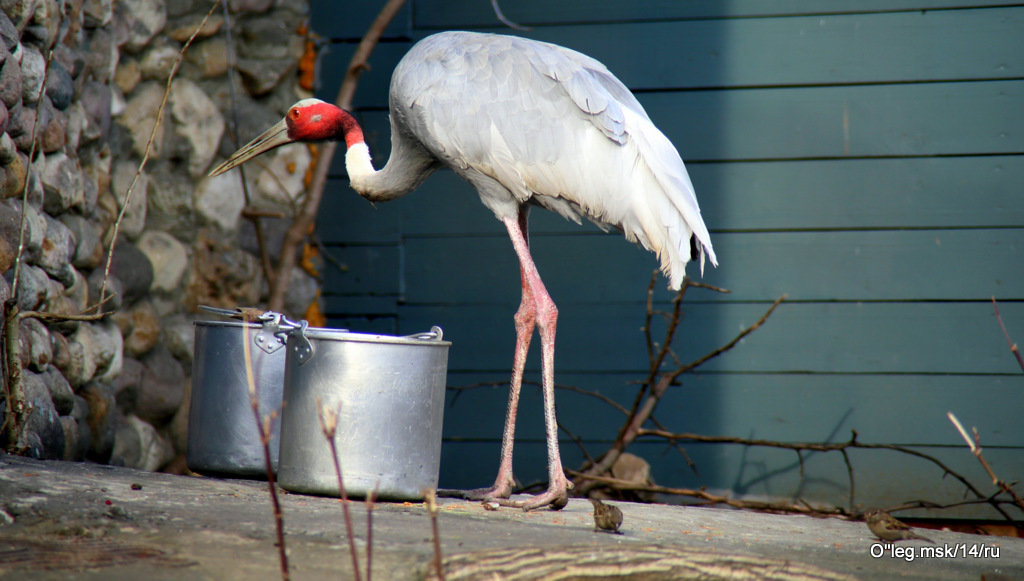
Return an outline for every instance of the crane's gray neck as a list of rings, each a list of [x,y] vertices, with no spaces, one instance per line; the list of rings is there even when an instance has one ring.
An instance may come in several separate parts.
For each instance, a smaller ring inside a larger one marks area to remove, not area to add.
[[[392,136],[392,150],[390,158],[381,170],[374,170],[368,148],[365,143],[357,143],[349,146],[346,156],[346,167],[352,188],[363,197],[372,202],[387,201],[406,195],[420,185],[427,176],[437,169],[439,162],[417,142],[395,130],[393,125]]]

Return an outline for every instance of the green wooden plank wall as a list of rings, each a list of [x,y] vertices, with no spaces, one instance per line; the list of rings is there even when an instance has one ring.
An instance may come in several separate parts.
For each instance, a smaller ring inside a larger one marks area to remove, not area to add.
[[[940,457],[986,490],[986,481],[944,416],[949,409],[978,429],[997,472],[1007,480],[1024,480],[1024,381],[996,324],[988,298],[998,297],[1009,330],[1024,341],[1024,31],[1024,8],[1011,2],[948,0],[803,0],[505,2],[505,14],[531,31],[501,29],[487,1],[411,0],[376,49],[355,100],[376,160],[388,157],[387,89],[390,72],[412,42],[440,29],[463,28],[517,34],[570,46],[600,59],[629,86],[686,159],[721,261],[704,280],[733,290],[728,296],[692,289],[676,351],[687,361],[727,341],[784,292],[789,298],[763,328],[671,390],[656,417],[672,430],[796,441],[846,440],[854,428],[863,442],[901,443]],[[445,170],[405,199],[374,207],[352,194],[337,163],[321,213],[319,235],[344,269],[328,268],[323,287],[332,326],[405,334],[440,324],[452,341],[449,386],[486,385],[449,393],[441,484],[450,487],[486,485],[496,467],[508,375],[514,338],[511,317],[519,301],[516,261],[505,234],[469,186]],[[640,328],[653,257],[612,234],[570,223],[539,210],[532,214],[534,256],[560,311],[556,380],[629,404],[648,363]],[[661,483],[842,503],[849,493],[845,466],[839,457],[815,456],[801,471],[792,454],[727,446],[689,446],[699,476],[664,442],[644,441],[632,450],[650,460]],[[889,506],[914,498],[954,502],[962,493],[928,466],[886,453],[854,454],[858,504]],[[332,100],[350,54],[381,2],[353,3],[343,19],[326,0],[314,3],[313,28],[332,41],[321,60],[319,95]],[[593,454],[602,452],[622,420],[620,413],[593,398],[562,390],[559,395],[559,420]],[[538,390],[530,385],[521,410],[516,476],[528,483],[544,477],[543,433]],[[582,461],[582,452],[568,438],[562,443],[570,468]],[[666,309],[671,296],[659,280],[655,304]],[[529,379],[537,381],[538,353],[531,352]],[[985,509],[971,508],[955,514],[991,518]]]

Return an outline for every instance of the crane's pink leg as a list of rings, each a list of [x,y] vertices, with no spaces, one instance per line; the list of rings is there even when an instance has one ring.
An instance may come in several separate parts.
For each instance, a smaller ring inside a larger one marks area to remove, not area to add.
[[[522,291],[521,304],[514,317],[517,337],[499,471],[492,488],[463,491],[441,490],[438,494],[458,496],[471,499],[501,500],[502,504],[530,509],[548,505],[558,510],[567,504],[569,482],[561,466],[554,399],[554,350],[557,309],[545,288],[530,254],[527,230],[527,208],[523,207],[515,220],[509,218],[503,219],[520,262]],[[514,484],[512,468],[512,461],[516,419],[527,353],[535,326],[539,331],[542,347],[542,379],[549,476],[549,486],[547,491],[526,501],[507,501]]]
[[[520,262],[524,298],[516,315],[517,343],[509,405],[509,411],[503,443],[502,462],[498,477],[498,484],[505,473],[511,476],[512,439],[514,435],[515,414],[526,354],[534,325],[538,328],[542,347],[542,384],[548,460],[549,486],[547,491],[527,501],[512,503],[527,510],[549,505],[557,509],[567,504],[569,483],[562,468],[558,443],[558,430],[555,411],[554,394],[554,352],[556,324],[558,311],[553,301],[548,294],[530,254],[526,228],[526,207],[520,211],[518,220],[503,219]]]
[[[500,465],[494,485],[490,488],[486,488],[463,491],[459,495],[470,499],[481,500],[507,499],[511,494],[514,483],[512,463],[516,419],[526,359],[536,321],[536,308],[533,295],[528,284],[525,271],[521,268],[522,297],[520,305],[514,317],[516,333],[516,344],[502,444]],[[527,241],[527,210],[523,209],[519,214],[518,227]]]

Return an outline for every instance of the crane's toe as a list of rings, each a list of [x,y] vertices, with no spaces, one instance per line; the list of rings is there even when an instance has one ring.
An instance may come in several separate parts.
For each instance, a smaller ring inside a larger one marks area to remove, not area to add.
[[[550,490],[523,501],[516,501],[511,505],[522,508],[524,511],[528,511],[546,506],[553,510],[560,510],[568,504],[568,494],[565,488]]]
[[[494,501],[504,504],[503,502],[511,496],[511,486],[506,486],[502,487],[498,486],[494,486],[489,488],[484,488],[464,490],[460,489],[439,489],[437,493],[439,497],[459,498],[467,500]]]
[[[557,486],[550,488],[545,492],[523,500],[511,500],[511,487],[496,487],[465,490],[457,489],[438,489],[437,496],[444,497],[493,502],[506,507],[520,508],[527,511],[547,506],[552,510],[560,510],[568,504],[569,497],[566,487]]]

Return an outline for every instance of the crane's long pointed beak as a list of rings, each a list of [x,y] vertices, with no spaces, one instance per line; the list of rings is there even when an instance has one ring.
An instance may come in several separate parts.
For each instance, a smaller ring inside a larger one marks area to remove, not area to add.
[[[225,161],[209,172],[210,177],[219,175],[263,153],[293,141],[288,135],[287,122],[283,119],[274,125],[234,153]]]

